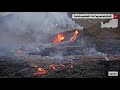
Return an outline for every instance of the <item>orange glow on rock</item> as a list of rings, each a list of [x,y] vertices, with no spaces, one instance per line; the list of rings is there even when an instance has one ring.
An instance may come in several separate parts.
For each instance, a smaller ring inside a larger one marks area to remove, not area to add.
[[[63,33],[59,33],[55,36],[57,37],[52,40],[54,42],[60,42],[64,40],[65,38],[64,34]]]
[[[79,34],[78,30],[75,30],[72,37],[68,40],[71,41],[75,40],[77,37],[78,32]]]
[[[49,69],[56,70],[57,70],[56,66],[52,64],[50,66],[49,64]]]
[[[35,75],[42,74],[46,74],[48,72],[43,68],[38,68],[36,73],[33,74]]]
[[[60,64],[60,66],[65,67],[65,65],[64,64]]]

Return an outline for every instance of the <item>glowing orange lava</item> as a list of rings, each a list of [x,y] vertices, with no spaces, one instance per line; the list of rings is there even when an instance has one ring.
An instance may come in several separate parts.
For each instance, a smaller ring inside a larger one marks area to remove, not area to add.
[[[75,40],[77,37],[78,32],[79,34],[78,30],[75,30],[72,37],[68,40],[71,41]]]
[[[63,41],[65,37],[63,33],[59,33],[55,36],[57,37],[53,39],[53,42],[59,42]]]
[[[34,73],[34,75],[41,74],[46,74],[48,72],[43,68],[38,68],[36,73]]]
[[[56,70],[57,70],[56,66],[52,64],[50,66],[49,64],[49,69]]]

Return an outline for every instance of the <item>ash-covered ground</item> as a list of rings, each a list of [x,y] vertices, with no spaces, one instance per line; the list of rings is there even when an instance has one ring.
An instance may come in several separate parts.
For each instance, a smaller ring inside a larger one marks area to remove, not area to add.
[[[42,45],[38,46],[37,51],[31,50],[26,50],[25,51],[26,47],[23,47],[18,50],[14,50],[10,52],[4,53],[6,54],[1,54],[0,59],[0,78],[114,78],[112,77],[108,77],[108,71],[116,71],[120,72],[120,29],[119,27],[114,29],[106,29],[108,28],[102,29],[100,28],[100,24],[101,20],[76,20],[74,21],[83,27],[84,27],[84,29],[79,31],[79,33],[77,37],[74,41],[70,42],[66,39],[59,43],[53,43],[49,42],[50,38],[43,40],[48,40],[47,44]],[[38,70],[38,68],[44,68],[46,72],[43,74],[35,74]],[[63,32],[68,39],[73,31],[73,30],[68,31],[63,31]],[[26,38],[26,39],[33,38],[27,41],[32,41],[30,40],[34,41],[34,38],[30,37],[32,33],[29,33],[27,37],[23,38],[22,40]],[[52,36],[56,35],[55,34],[50,34],[50,37]],[[68,13],[70,17],[72,13]],[[0,52],[3,52],[4,48],[3,51],[1,48]],[[50,68],[51,65],[55,67]],[[113,77],[115,78],[119,78],[119,76],[117,77]],[[1,25],[3,24],[1,20]],[[5,27],[6,31],[8,30]]]
[[[112,57],[114,56],[109,57],[111,58],[111,61],[107,61],[103,58],[90,57],[86,56],[80,56],[80,55],[78,56],[65,57],[67,58],[74,59],[71,61],[62,61],[62,63],[65,67],[63,67],[60,65],[61,63],[56,61],[55,62],[53,61],[57,59],[51,59],[47,57],[45,59],[45,57],[38,59],[38,58],[34,60],[35,59],[29,60],[25,60],[17,58],[4,57],[0,57],[0,78],[110,78],[112,77],[108,77],[108,71],[120,71],[120,56]],[[47,73],[43,74],[39,74],[35,75],[33,74],[36,73],[38,67],[47,69]],[[53,64],[56,65],[57,70],[51,70],[49,69],[49,65]],[[37,67],[33,67],[36,65]],[[117,76],[116,78],[118,78]]]

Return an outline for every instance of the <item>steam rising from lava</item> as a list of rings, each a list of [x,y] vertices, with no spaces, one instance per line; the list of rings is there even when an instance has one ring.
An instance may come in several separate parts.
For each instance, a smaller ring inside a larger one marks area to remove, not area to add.
[[[59,32],[67,30],[68,26],[71,30],[72,29],[76,28],[81,29],[81,26],[77,24],[69,17],[68,16],[66,12],[12,12],[14,13],[6,12],[1,12],[0,15],[0,50],[4,49],[8,50],[10,49],[12,50],[20,48],[22,46],[24,46],[28,48],[34,48],[39,45],[44,44],[44,42],[48,37],[49,34],[55,34]]]
[[[1,12],[0,15],[0,52],[1,50],[0,54],[3,53],[5,52],[3,51],[15,50],[20,48],[23,46],[26,48],[34,49],[38,47],[36,46],[43,45],[44,45],[44,41],[48,40],[49,33],[50,34],[58,34],[57,37],[58,39],[53,40],[56,42],[60,42],[65,39],[65,37],[62,33],[58,33],[64,31],[68,28],[71,30],[76,29],[76,28],[80,30],[83,28],[78,24],[73,21],[72,20],[68,15],[68,13],[64,12],[12,12],[14,13],[6,12]],[[86,48],[87,46],[86,47],[84,42],[82,47],[82,41],[79,42],[81,42],[80,46],[83,48],[84,46],[86,49],[82,50],[86,53],[89,54],[103,55],[100,53],[99,53],[93,48],[88,49]],[[71,41],[72,41],[76,39],[78,33],[77,29],[73,34],[73,36],[68,40]],[[60,51],[60,55],[57,55],[61,57],[62,55]],[[18,52],[20,52],[19,50]]]

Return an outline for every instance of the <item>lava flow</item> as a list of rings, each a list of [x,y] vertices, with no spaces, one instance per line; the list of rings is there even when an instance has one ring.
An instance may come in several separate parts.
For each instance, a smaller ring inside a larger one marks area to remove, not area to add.
[[[57,38],[55,38],[51,41],[55,42],[59,42],[63,41],[65,37],[63,33],[58,33],[56,37]]]
[[[72,41],[76,39],[77,37],[78,32],[79,34],[78,30],[76,30],[73,32],[73,36],[68,40],[71,41]]]
[[[65,67],[65,65],[64,64],[60,64],[60,66]]]
[[[45,68],[37,68],[37,71],[34,73],[34,77],[35,75],[42,75],[50,72],[51,71],[55,70],[55,71],[61,69],[60,67],[65,68],[66,66],[65,64],[61,64],[57,66],[57,65],[54,64],[51,64],[49,65],[49,68],[47,68],[45,69]],[[70,68],[73,69],[73,65],[70,65]],[[37,66],[34,66],[35,69]],[[61,66],[59,67],[59,66]]]
[[[48,72],[43,68],[38,68],[36,73],[34,73],[34,75],[41,74],[46,74]]]
[[[67,38],[67,34],[64,34],[67,32],[64,33],[60,32],[60,34],[59,32],[53,40],[52,38],[52,42],[54,42],[58,43],[63,41],[63,39],[64,41],[66,36]],[[75,31],[72,31],[73,33],[72,37],[69,38],[68,41],[72,41],[76,39],[79,32],[77,28]]]
[[[57,70],[56,66],[52,64],[50,66],[49,64],[49,69],[56,70]]]

